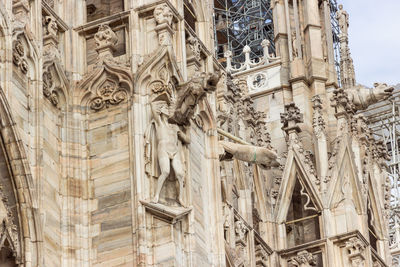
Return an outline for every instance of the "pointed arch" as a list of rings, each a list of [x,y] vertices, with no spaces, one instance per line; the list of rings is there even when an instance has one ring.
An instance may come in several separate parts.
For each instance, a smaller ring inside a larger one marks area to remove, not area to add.
[[[28,161],[26,156],[22,142],[17,133],[16,125],[11,115],[10,109],[3,91],[0,87],[0,128],[1,146],[4,153],[4,160],[8,167],[9,178],[10,180],[8,184],[10,190],[4,190],[3,193],[8,193],[7,198],[8,198],[9,208],[15,211],[15,218],[13,221],[17,229],[15,234],[17,238],[5,238],[9,236],[13,234],[8,230],[4,238],[10,243],[13,239],[16,240],[13,244],[8,244],[12,247],[17,248],[16,255],[16,259],[20,264],[34,266],[41,266],[41,248],[40,244],[42,240],[41,222],[37,210],[37,198],[34,192],[34,187]],[[12,222],[3,220],[3,225]]]
[[[328,207],[333,208],[339,204],[345,197],[346,192],[353,195],[351,198],[354,203],[357,213],[360,214],[364,212],[365,210],[363,203],[361,192],[363,191],[361,184],[357,177],[356,163],[354,161],[354,157],[349,146],[349,142],[345,141],[340,144],[341,146],[338,153],[336,157],[336,163],[328,174],[330,178],[330,182],[327,193]],[[347,182],[351,187],[346,189],[351,190],[351,192],[344,191]]]

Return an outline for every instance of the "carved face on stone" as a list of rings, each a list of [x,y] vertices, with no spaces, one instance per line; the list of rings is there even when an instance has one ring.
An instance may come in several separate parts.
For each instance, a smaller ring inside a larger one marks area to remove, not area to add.
[[[172,12],[167,4],[163,4],[156,7],[153,14],[157,24],[168,23],[166,24],[171,25],[173,17],[173,16]]]

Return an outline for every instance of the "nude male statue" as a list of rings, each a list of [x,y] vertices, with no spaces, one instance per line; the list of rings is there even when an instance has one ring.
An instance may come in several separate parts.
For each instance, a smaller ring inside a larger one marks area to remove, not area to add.
[[[179,141],[185,144],[190,144],[190,138],[182,132],[179,126],[168,121],[170,114],[169,108],[167,102],[163,101],[150,102],[153,117],[155,121],[157,146],[157,158],[161,173],[158,180],[153,201],[154,203],[158,203],[160,193],[166,178],[169,177],[171,164],[179,184],[179,193],[178,202],[183,206],[184,206],[182,198],[185,172],[183,164],[180,157]]]

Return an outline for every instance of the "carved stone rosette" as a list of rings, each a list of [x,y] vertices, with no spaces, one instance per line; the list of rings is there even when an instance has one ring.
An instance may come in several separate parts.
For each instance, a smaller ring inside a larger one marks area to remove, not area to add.
[[[89,103],[89,107],[93,110],[98,111],[104,108],[104,107],[108,108],[111,105],[116,105],[122,102],[127,99],[127,93],[124,89],[119,87],[115,81],[107,79],[103,83],[99,88],[97,91],[97,96],[92,99]]]

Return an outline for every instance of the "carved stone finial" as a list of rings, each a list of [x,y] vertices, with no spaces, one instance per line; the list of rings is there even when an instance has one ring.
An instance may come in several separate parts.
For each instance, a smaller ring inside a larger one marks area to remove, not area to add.
[[[332,103],[332,106],[336,108],[336,113],[344,113],[353,114],[355,110],[353,102],[349,100],[348,96],[344,90],[345,89],[340,88],[333,91],[333,95],[331,99]]]
[[[95,41],[96,45],[96,51],[98,52],[99,58],[105,57],[112,56],[112,51],[115,50],[115,47],[118,42],[118,39],[115,33],[110,27],[110,26],[106,24],[103,24],[99,26],[98,31],[94,36]]]
[[[303,121],[303,114],[300,113],[300,109],[292,102],[293,103],[286,104],[285,107],[285,112],[280,114],[281,118],[281,123],[283,123],[283,129],[287,132],[293,130],[297,131],[295,132],[299,132],[301,131],[299,127],[298,128],[297,123],[302,123]]]
[[[316,259],[314,255],[305,250],[298,252],[296,256],[293,256],[290,260],[292,264],[292,265],[300,267],[306,267],[315,266],[316,264]]]

